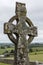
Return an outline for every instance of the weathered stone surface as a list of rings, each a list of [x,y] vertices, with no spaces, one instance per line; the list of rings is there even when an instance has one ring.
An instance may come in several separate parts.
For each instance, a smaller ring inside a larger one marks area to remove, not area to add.
[[[30,18],[29,20],[26,16],[26,7],[24,3],[18,3],[17,1],[16,6],[16,16],[12,17],[9,21],[9,22],[4,24],[4,31],[5,29],[4,33],[6,33],[10,39],[15,45],[15,60],[14,64],[17,65],[30,65],[28,55],[28,43],[30,43],[33,39],[36,35],[37,37],[37,29],[30,20]],[[16,26],[15,24],[14,26],[12,23],[15,19],[17,22]],[[15,39],[12,34],[16,34],[17,38]],[[30,36],[29,37],[28,40],[26,39],[26,35]],[[26,25],[26,21],[27,23],[29,25]]]

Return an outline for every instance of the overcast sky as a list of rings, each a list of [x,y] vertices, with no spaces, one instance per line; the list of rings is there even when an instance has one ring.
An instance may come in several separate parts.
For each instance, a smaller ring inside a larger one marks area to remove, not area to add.
[[[15,8],[16,2],[19,2],[26,3],[27,13],[28,18],[30,18],[34,25],[37,26],[38,30],[38,36],[34,38],[33,42],[43,42],[43,0],[0,0],[0,42],[6,42],[4,43],[9,42],[11,42],[7,36],[7,35],[3,33],[3,29],[4,25],[5,22],[9,22],[8,21],[11,17],[15,15]]]

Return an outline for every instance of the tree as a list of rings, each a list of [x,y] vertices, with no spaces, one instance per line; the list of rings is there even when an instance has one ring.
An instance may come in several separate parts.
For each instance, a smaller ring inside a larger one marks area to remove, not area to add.
[[[30,47],[29,52],[33,52],[32,47],[31,49]]]
[[[1,49],[5,49],[5,46],[1,46]]]
[[[10,53],[14,53],[14,50],[11,50]]]

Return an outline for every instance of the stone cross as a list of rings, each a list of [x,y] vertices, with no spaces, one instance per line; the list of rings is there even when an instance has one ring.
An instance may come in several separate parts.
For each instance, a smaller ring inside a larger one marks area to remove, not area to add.
[[[20,3],[16,2],[16,9],[15,13],[16,11],[16,16],[13,16],[8,22],[4,24],[4,33],[7,34],[10,39],[15,45],[15,58],[14,62],[15,60],[14,65],[31,65],[29,64],[28,53],[28,45],[33,39],[37,34],[37,29],[33,24],[30,19],[29,20],[26,16],[26,11],[27,13],[25,3]],[[13,23],[12,23],[15,19],[17,22],[15,26]],[[15,37],[13,35],[14,33],[16,36],[16,40]],[[28,39],[27,40],[27,38],[28,38]]]

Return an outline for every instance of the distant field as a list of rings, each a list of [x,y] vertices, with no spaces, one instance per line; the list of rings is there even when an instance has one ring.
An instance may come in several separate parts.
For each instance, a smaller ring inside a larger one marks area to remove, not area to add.
[[[43,51],[43,47],[35,47],[31,48],[33,49],[33,51],[39,50],[37,51]]]
[[[15,48],[7,48],[5,49],[0,49],[0,54],[3,54],[6,50],[9,51]]]
[[[0,63],[0,65],[9,65],[11,64]]]
[[[36,61],[43,62],[43,47],[35,47],[37,48],[32,48],[33,52],[29,53],[29,60],[32,61]]]
[[[33,54],[29,54],[29,60],[32,61],[36,61],[43,62],[43,54],[35,54],[37,55]]]
[[[0,49],[0,54],[3,54],[6,50],[10,52],[10,50],[15,49],[13,48],[7,48],[5,49]],[[9,65],[11,64],[1,63],[0,64],[1,65]]]
[[[29,60],[32,61],[36,61],[43,62],[43,47],[34,47],[36,48],[32,48],[33,52],[30,52],[29,55]],[[0,49],[0,53],[1,55],[4,51],[8,50],[9,51],[15,48],[7,48],[5,49]],[[12,58],[13,60],[13,57],[7,57],[7,59],[11,59]],[[0,62],[0,65],[8,65],[6,64],[1,63],[3,64],[1,64]]]

